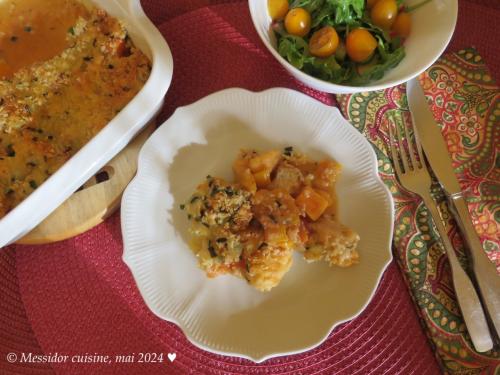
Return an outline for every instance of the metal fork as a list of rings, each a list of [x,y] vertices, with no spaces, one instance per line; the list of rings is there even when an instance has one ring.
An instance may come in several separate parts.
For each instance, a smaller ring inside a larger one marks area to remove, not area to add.
[[[419,195],[430,212],[441,239],[451,267],[452,278],[457,300],[470,336],[476,350],[482,352],[492,349],[493,343],[483,309],[473,284],[471,280],[460,264],[448,236],[435,202],[431,194],[431,178],[426,166],[417,133],[410,122],[410,126],[413,134],[414,142],[409,136],[406,121],[399,123],[393,120],[389,122],[390,148],[397,179],[404,188]],[[396,135],[391,127],[393,122],[396,129]],[[408,149],[408,152],[405,147],[405,142]]]

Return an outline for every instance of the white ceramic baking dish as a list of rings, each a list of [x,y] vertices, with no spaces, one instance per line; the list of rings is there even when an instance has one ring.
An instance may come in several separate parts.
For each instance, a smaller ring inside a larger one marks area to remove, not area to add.
[[[160,33],[146,16],[140,4],[140,0],[93,0],[89,2],[105,10],[111,15],[123,20],[133,42],[152,60],[152,70],[149,79],[141,90],[125,108],[90,141],[55,173],[14,209],[0,220],[0,247],[4,246],[15,241],[25,235],[38,224],[62,203],[87,180],[129,143],[132,138],[146,125],[162,106],[164,97],[171,83],[173,68],[173,60],[169,47]]]

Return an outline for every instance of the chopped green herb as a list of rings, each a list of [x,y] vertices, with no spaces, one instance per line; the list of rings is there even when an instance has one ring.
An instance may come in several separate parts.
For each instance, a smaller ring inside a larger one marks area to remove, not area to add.
[[[31,180],[30,179],[29,184],[32,189],[36,189],[38,186],[39,185],[35,182],[37,181]]]
[[[70,34],[75,35],[75,32],[74,27],[70,27],[68,30],[68,34],[69,32]]]
[[[265,247],[267,247],[267,243],[265,242],[263,242],[259,245],[258,250],[259,250]]]
[[[25,26],[24,29],[24,31],[29,33],[30,32],[32,31],[32,27],[30,26]]]
[[[15,157],[16,153],[14,149],[13,150],[13,146],[14,145],[10,144],[6,147],[6,152],[8,157]]]
[[[179,206],[181,210],[184,210],[185,209],[185,205],[184,204],[180,204],[180,206]]]
[[[291,156],[293,152],[293,147],[289,146],[290,147],[285,147],[284,150],[283,154],[287,156]]]
[[[211,241],[209,241],[208,244],[208,250],[210,254],[210,255],[212,258],[217,257],[217,254],[211,243]]]
[[[227,241],[227,239],[223,237],[219,238],[217,238],[216,241],[218,243],[226,243]]]
[[[193,196],[191,200],[190,201],[191,204],[195,202],[199,199],[201,198],[198,196]]]

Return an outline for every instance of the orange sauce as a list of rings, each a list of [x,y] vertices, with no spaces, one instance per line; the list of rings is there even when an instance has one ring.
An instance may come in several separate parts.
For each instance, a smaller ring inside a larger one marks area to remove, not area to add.
[[[74,25],[78,17],[87,14],[87,10],[83,4],[70,0],[0,0],[0,78],[5,78],[10,76],[20,69],[34,63],[49,60],[67,48],[66,36],[69,28]]]

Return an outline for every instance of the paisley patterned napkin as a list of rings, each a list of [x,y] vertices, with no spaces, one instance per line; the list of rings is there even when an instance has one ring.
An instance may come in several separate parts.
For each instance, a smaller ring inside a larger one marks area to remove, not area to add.
[[[498,374],[500,370],[500,355],[497,350],[479,354],[473,348],[455,298],[448,262],[427,210],[419,198],[406,192],[396,183],[388,150],[388,122],[402,117],[406,120],[410,120],[404,85],[383,91],[336,96],[343,114],[372,144],[378,157],[379,173],[392,193],[395,201],[394,253],[419,312],[420,317],[443,368],[451,374]],[[478,53],[473,49],[467,49],[442,57],[419,78],[427,95],[432,101],[432,110],[447,143],[455,171],[467,200],[473,222],[488,255],[500,271],[499,223],[500,219],[500,92]],[[449,234],[461,260],[465,262],[463,243],[455,223],[448,212],[441,192],[436,189],[435,194],[440,202],[440,208],[446,220]]]

